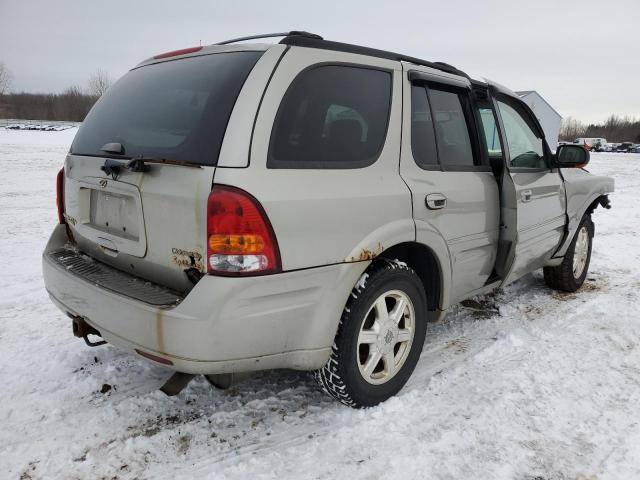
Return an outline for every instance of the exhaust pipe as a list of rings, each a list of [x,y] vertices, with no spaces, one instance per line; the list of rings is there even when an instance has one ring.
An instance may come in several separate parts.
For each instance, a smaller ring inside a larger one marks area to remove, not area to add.
[[[68,314],[72,321],[72,328],[74,336],[79,338],[83,338],[86,344],[90,347],[95,347],[103,345],[107,343],[106,341],[102,340],[97,342],[93,342],[88,339],[88,335],[93,335],[101,337],[100,332],[85,321],[83,317],[74,315]]]
[[[198,375],[181,372],[174,372],[170,378],[166,380],[160,390],[168,396],[174,396],[179,394],[189,383],[189,382]],[[223,390],[239,383],[249,377],[249,372],[245,373],[213,374],[205,375],[205,377],[210,384],[215,387]]]
[[[196,375],[180,372],[175,372],[163,385],[160,389],[165,395],[170,396],[174,396],[179,394]]]

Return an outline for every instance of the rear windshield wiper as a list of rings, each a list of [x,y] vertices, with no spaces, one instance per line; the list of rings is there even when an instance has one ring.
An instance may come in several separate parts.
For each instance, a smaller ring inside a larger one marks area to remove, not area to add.
[[[149,167],[145,163],[160,164],[174,165],[185,166],[190,167],[201,168],[201,165],[196,163],[187,161],[179,160],[174,160],[157,157],[146,157],[141,155],[141,156],[132,158],[128,163],[129,168],[135,168]],[[130,170],[133,171],[148,171],[148,168],[145,170]],[[131,167],[134,165],[139,167]]]
[[[190,167],[201,168],[201,165],[186,161],[168,159],[156,157],[146,157],[141,155],[137,157],[124,157],[121,159],[107,158],[104,163],[100,168],[105,174],[110,175],[115,179],[120,173],[124,169],[134,172],[148,172],[151,168],[149,163],[185,166]],[[115,148],[121,144],[107,144],[100,150],[110,153],[115,153],[119,155],[118,150],[124,150]],[[105,148],[113,146],[111,149]],[[121,163],[125,161],[127,163]]]
[[[122,156],[122,160],[129,160],[129,162],[123,167],[135,172],[146,171],[150,170],[143,165],[147,163],[166,164],[197,167],[202,166],[199,164],[187,161],[165,159],[165,158],[140,155],[135,157],[125,155],[125,149],[121,142],[110,142],[102,146],[100,150],[106,153]]]
[[[173,160],[150,157],[136,157],[127,161],[127,159],[117,159],[107,158],[104,164],[99,168],[108,175],[111,175],[114,180],[117,178],[122,170],[128,170],[131,172],[146,172],[150,171],[151,167],[148,163],[175,165],[197,168],[201,168],[201,165],[185,161]],[[126,161],[126,164],[121,162]]]

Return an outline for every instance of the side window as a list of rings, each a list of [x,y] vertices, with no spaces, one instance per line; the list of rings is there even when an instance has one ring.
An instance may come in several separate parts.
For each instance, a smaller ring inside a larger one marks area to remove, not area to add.
[[[540,169],[547,168],[543,145],[543,141],[525,119],[522,114],[510,105],[498,100],[498,104],[504,127],[511,161],[511,166],[515,167]]]
[[[487,153],[489,158],[502,158],[502,149],[499,136],[499,132],[495,115],[493,109],[489,100],[480,99],[477,103],[478,116],[480,119],[482,130],[484,136]]]
[[[413,85],[411,91],[412,98],[411,127],[411,141],[413,157],[418,166],[422,167],[437,166],[438,164],[436,144],[433,123],[428,101],[427,92],[424,87]]]
[[[267,167],[272,168],[358,168],[374,163],[383,148],[390,112],[392,79],[390,72],[372,69],[347,66],[323,65],[304,71],[292,82],[279,108],[271,137]]]
[[[429,96],[433,117],[440,163],[445,167],[450,166],[474,166],[474,157],[467,122],[464,112],[463,103],[467,101],[464,95],[447,91],[429,88]]]

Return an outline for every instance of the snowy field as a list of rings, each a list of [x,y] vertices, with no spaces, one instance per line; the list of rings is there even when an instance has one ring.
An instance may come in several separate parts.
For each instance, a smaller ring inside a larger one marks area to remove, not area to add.
[[[423,355],[411,380],[397,397],[378,407],[356,412],[322,396],[305,373],[265,372],[224,393],[197,379],[176,399],[156,391],[168,373],[109,346],[92,349],[72,336],[70,321],[50,303],[42,285],[40,254],[56,220],[55,179],[75,130],[56,132],[0,131],[0,343],[0,479],[62,478],[246,479],[579,479],[640,479],[640,154],[593,154],[590,171],[615,177],[617,192],[612,196],[613,210],[595,212],[596,233],[591,271],[583,289],[575,294],[558,294],[546,288],[539,273],[525,277],[501,292],[454,308],[442,323],[430,325]]]

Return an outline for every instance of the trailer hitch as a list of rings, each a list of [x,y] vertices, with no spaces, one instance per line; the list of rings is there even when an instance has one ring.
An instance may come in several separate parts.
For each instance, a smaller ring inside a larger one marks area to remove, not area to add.
[[[107,342],[103,340],[95,342],[90,341],[87,335],[93,335],[101,337],[101,335],[99,331],[87,323],[82,317],[69,314],[69,315],[72,320],[72,328],[74,336],[79,338],[83,338],[86,344],[90,347],[95,347],[103,345],[107,343]]]

